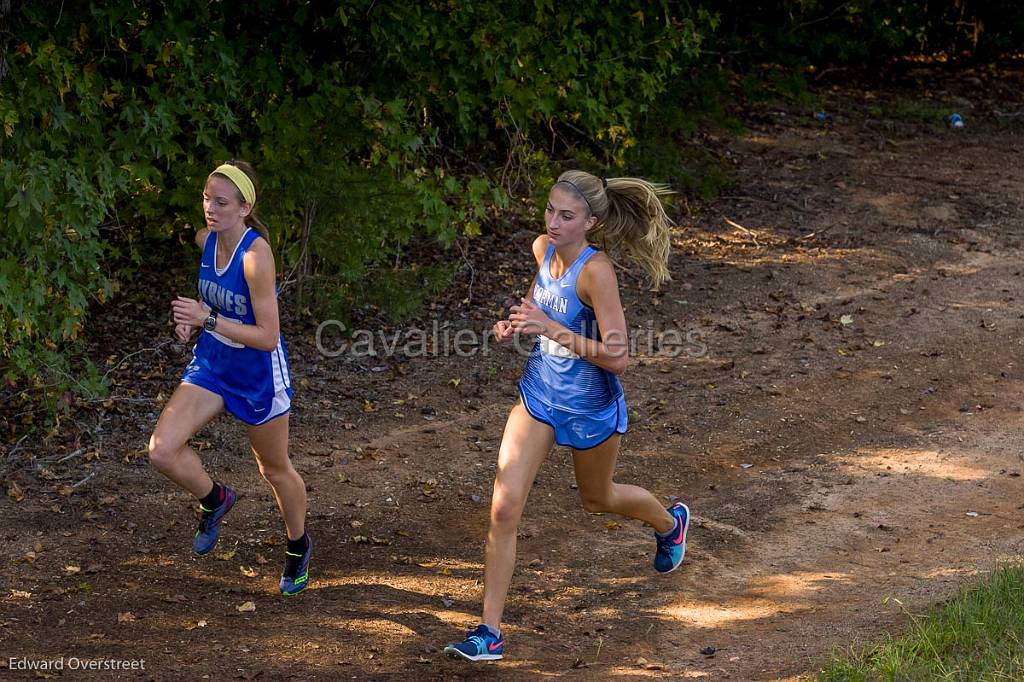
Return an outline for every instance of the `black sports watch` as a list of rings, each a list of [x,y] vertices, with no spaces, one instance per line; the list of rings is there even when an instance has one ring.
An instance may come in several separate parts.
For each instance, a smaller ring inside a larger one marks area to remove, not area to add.
[[[218,311],[216,308],[212,308],[209,315],[206,319],[203,325],[204,330],[211,332],[216,328],[217,322]]]

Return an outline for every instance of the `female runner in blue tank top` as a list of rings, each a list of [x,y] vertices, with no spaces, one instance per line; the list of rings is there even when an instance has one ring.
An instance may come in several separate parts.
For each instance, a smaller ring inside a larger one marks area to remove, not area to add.
[[[262,475],[272,488],[284,519],[288,539],[284,572],[280,581],[280,592],[290,596],[306,589],[313,543],[305,532],[306,486],[288,457],[289,412],[292,393],[288,363],[280,331],[275,262],[263,224],[256,215],[257,187],[254,173],[248,164],[233,160],[216,168],[207,179],[202,196],[206,227],[198,231],[194,239],[202,252],[199,274],[199,300],[178,296],[172,303],[176,335],[184,344],[198,329],[200,333],[191,363],[161,414],[149,444],[149,460],[163,474],[199,499],[203,515],[193,540],[193,552],[199,556],[210,553],[218,541],[222,519],[236,502],[236,491],[213,481],[187,441],[223,409],[247,424],[250,445]]]
[[[471,661],[502,659],[505,645],[499,628],[515,561],[517,527],[536,474],[554,443],[571,447],[576,480],[584,508],[590,512],[606,512],[644,521],[655,529],[656,547],[653,567],[662,574],[674,570],[683,560],[690,510],[680,502],[666,509],[644,488],[614,482],[613,477],[621,436],[627,430],[627,410],[619,378],[629,362],[627,329],[613,264],[610,257],[587,242],[590,236],[643,267],[656,286],[668,278],[669,221],[659,197],[668,190],[637,178],[600,179],[580,170],[563,173],[550,191],[545,213],[546,231],[533,242],[533,253],[539,269],[529,292],[493,330],[498,341],[510,340],[515,334],[538,334],[519,387],[521,396],[508,417],[499,451],[485,553],[483,622],[462,641],[448,645],[444,651]]]

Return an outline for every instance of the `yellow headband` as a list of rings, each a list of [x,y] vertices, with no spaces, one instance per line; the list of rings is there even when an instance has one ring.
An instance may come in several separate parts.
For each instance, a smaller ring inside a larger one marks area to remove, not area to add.
[[[249,176],[243,171],[237,167],[229,164],[223,164],[216,168],[212,173],[224,175],[234,183],[241,193],[246,203],[251,206],[255,204],[256,198],[255,188]]]

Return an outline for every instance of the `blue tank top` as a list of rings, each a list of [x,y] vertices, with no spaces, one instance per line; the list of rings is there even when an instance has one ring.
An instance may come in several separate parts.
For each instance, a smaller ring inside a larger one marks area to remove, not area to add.
[[[565,347],[541,334],[532,350],[519,387],[531,397],[555,408],[578,413],[591,413],[605,407],[622,396],[623,391],[617,376],[578,356]],[[550,263],[555,247],[549,244],[537,276],[532,298],[550,319],[564,326],[576,334],[597,340],[601,339],[594,310],[579,299],[576,288],[579,275],[585,265],[599,250],[589,244],[560,278],[553,278],[550,273]]]
[[[283,341],[280,337],[275,351],[264,351],[239,344],[218,333],[203,330],[194,349],[195,358],[218,379],[225,389],[239,396],[255,401],[267,400],[282,390],[290,387],[289,367]],[[261,236],[255,229],[247,228],[226,266],[221,269],[216,266],[217,233],[210,233],[205,242],[199,270],[198,290],[201,298],[209,307],[218,310],[218,326],[237,323],[256,324],[249,288],[243,272],[243,257],[253,242]]]

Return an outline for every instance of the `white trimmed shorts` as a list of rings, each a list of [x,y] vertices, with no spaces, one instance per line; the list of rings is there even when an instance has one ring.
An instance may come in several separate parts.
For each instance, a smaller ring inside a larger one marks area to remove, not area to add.
[[[215,375],[193,358],[183,373],[182,382],[201,387],[218,395],[224,400],[225,410],[247,424],[256,426],[267,422],[290,411],[292,392],[290,387],[284,388],[266,400],[254,401],[227,390]]]

